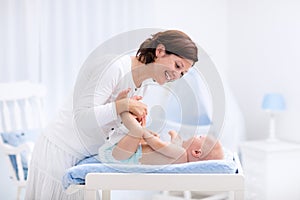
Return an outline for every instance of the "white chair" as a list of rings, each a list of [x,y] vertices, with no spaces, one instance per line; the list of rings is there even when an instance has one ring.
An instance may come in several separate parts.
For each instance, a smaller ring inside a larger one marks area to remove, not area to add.
[[[39,84],[34,84],[27,81],[23,81],[25,82],[0,83],[0,149],[5,155],[6,162],[9,169],[9,175],[17,187],[17,199],[19,199],[22,190],[26,185],[26,171],[24,171],[24,161],[27,165],[27,169],[30,161],[30,157],[34,143],[31,141],[24,141],[19,145],[9,143],[5,138],[11,138],[12,134],[24,132],[26,135],[26,131],[33,130],[37,131],[42,129],[44,124],[43,104],[43,100],[45,96],[45,87]]]

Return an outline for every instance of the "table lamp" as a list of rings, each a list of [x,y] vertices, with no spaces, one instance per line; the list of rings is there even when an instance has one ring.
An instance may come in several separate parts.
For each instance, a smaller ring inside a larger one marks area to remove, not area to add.
[[[275,93],[271,93],[269,94],[265,94],[263,99],[262,108],[263,110],[267,111],[270,115],[270,123],[269,132],[269,136],[267,140],[268,141],[272,142],[277,140],[275,134],[275,113],[285,110],[286,106],[285,107],[285,102],[283,96],[280,94]]]

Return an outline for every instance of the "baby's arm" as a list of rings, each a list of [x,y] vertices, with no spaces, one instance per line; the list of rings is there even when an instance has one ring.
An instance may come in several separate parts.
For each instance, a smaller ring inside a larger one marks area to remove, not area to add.
[[[182,156],[186,154],[186,153],[185,149],[181,146],[174,143],[173,142],[174,138],[178,135],[175,136],[175,133],[178,134],[175,132],[169,132],[172,142],[165,142],[163,141],[159,138],[155,136],[153,135],[155,134],[148,130],[144,132],[143,138],[152,149],[164,155],[165,156],[175,159],[177,159]]]

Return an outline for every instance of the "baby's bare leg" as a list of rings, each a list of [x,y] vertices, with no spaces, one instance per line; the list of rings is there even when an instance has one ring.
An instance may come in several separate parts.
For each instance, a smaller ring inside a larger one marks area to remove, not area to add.
[[[121,112],[121,117],[124,124],[129,130],[129,132],[119,141],[117,145],[114,149],[112,153],[113,157],[117,160],[123,160],[127,159],[133,155],[137,150],[139,146],[144,133],[143,134],[144,130],[134,117],[128,112],[123,112],[122,114]]]

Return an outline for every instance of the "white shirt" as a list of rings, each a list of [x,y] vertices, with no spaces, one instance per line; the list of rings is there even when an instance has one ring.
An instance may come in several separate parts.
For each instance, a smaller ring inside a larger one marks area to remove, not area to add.
[[[107,57],[104,59],[95,59],[84,65],[79,73],[75,86],[73,96],[64,106],[55,122],[51,124],[46,131],[46,135],[51,141],[72,154],[76,153],[80,157],[84,158],[86,156],[93,155],[98,153],[98,149],[106,140],[121,137],[116,133],[123,134],[127,131],[113,131],[117,129],[124,130],[120,118],[117,114],[115,104],[115,100],[120,91],[131,87],[128,97],[139,94],[140,96],[142,91],[137,91],[136,87],[133,81],[131,70],[131,60],[130,56],[125,56],[121,57]]]

